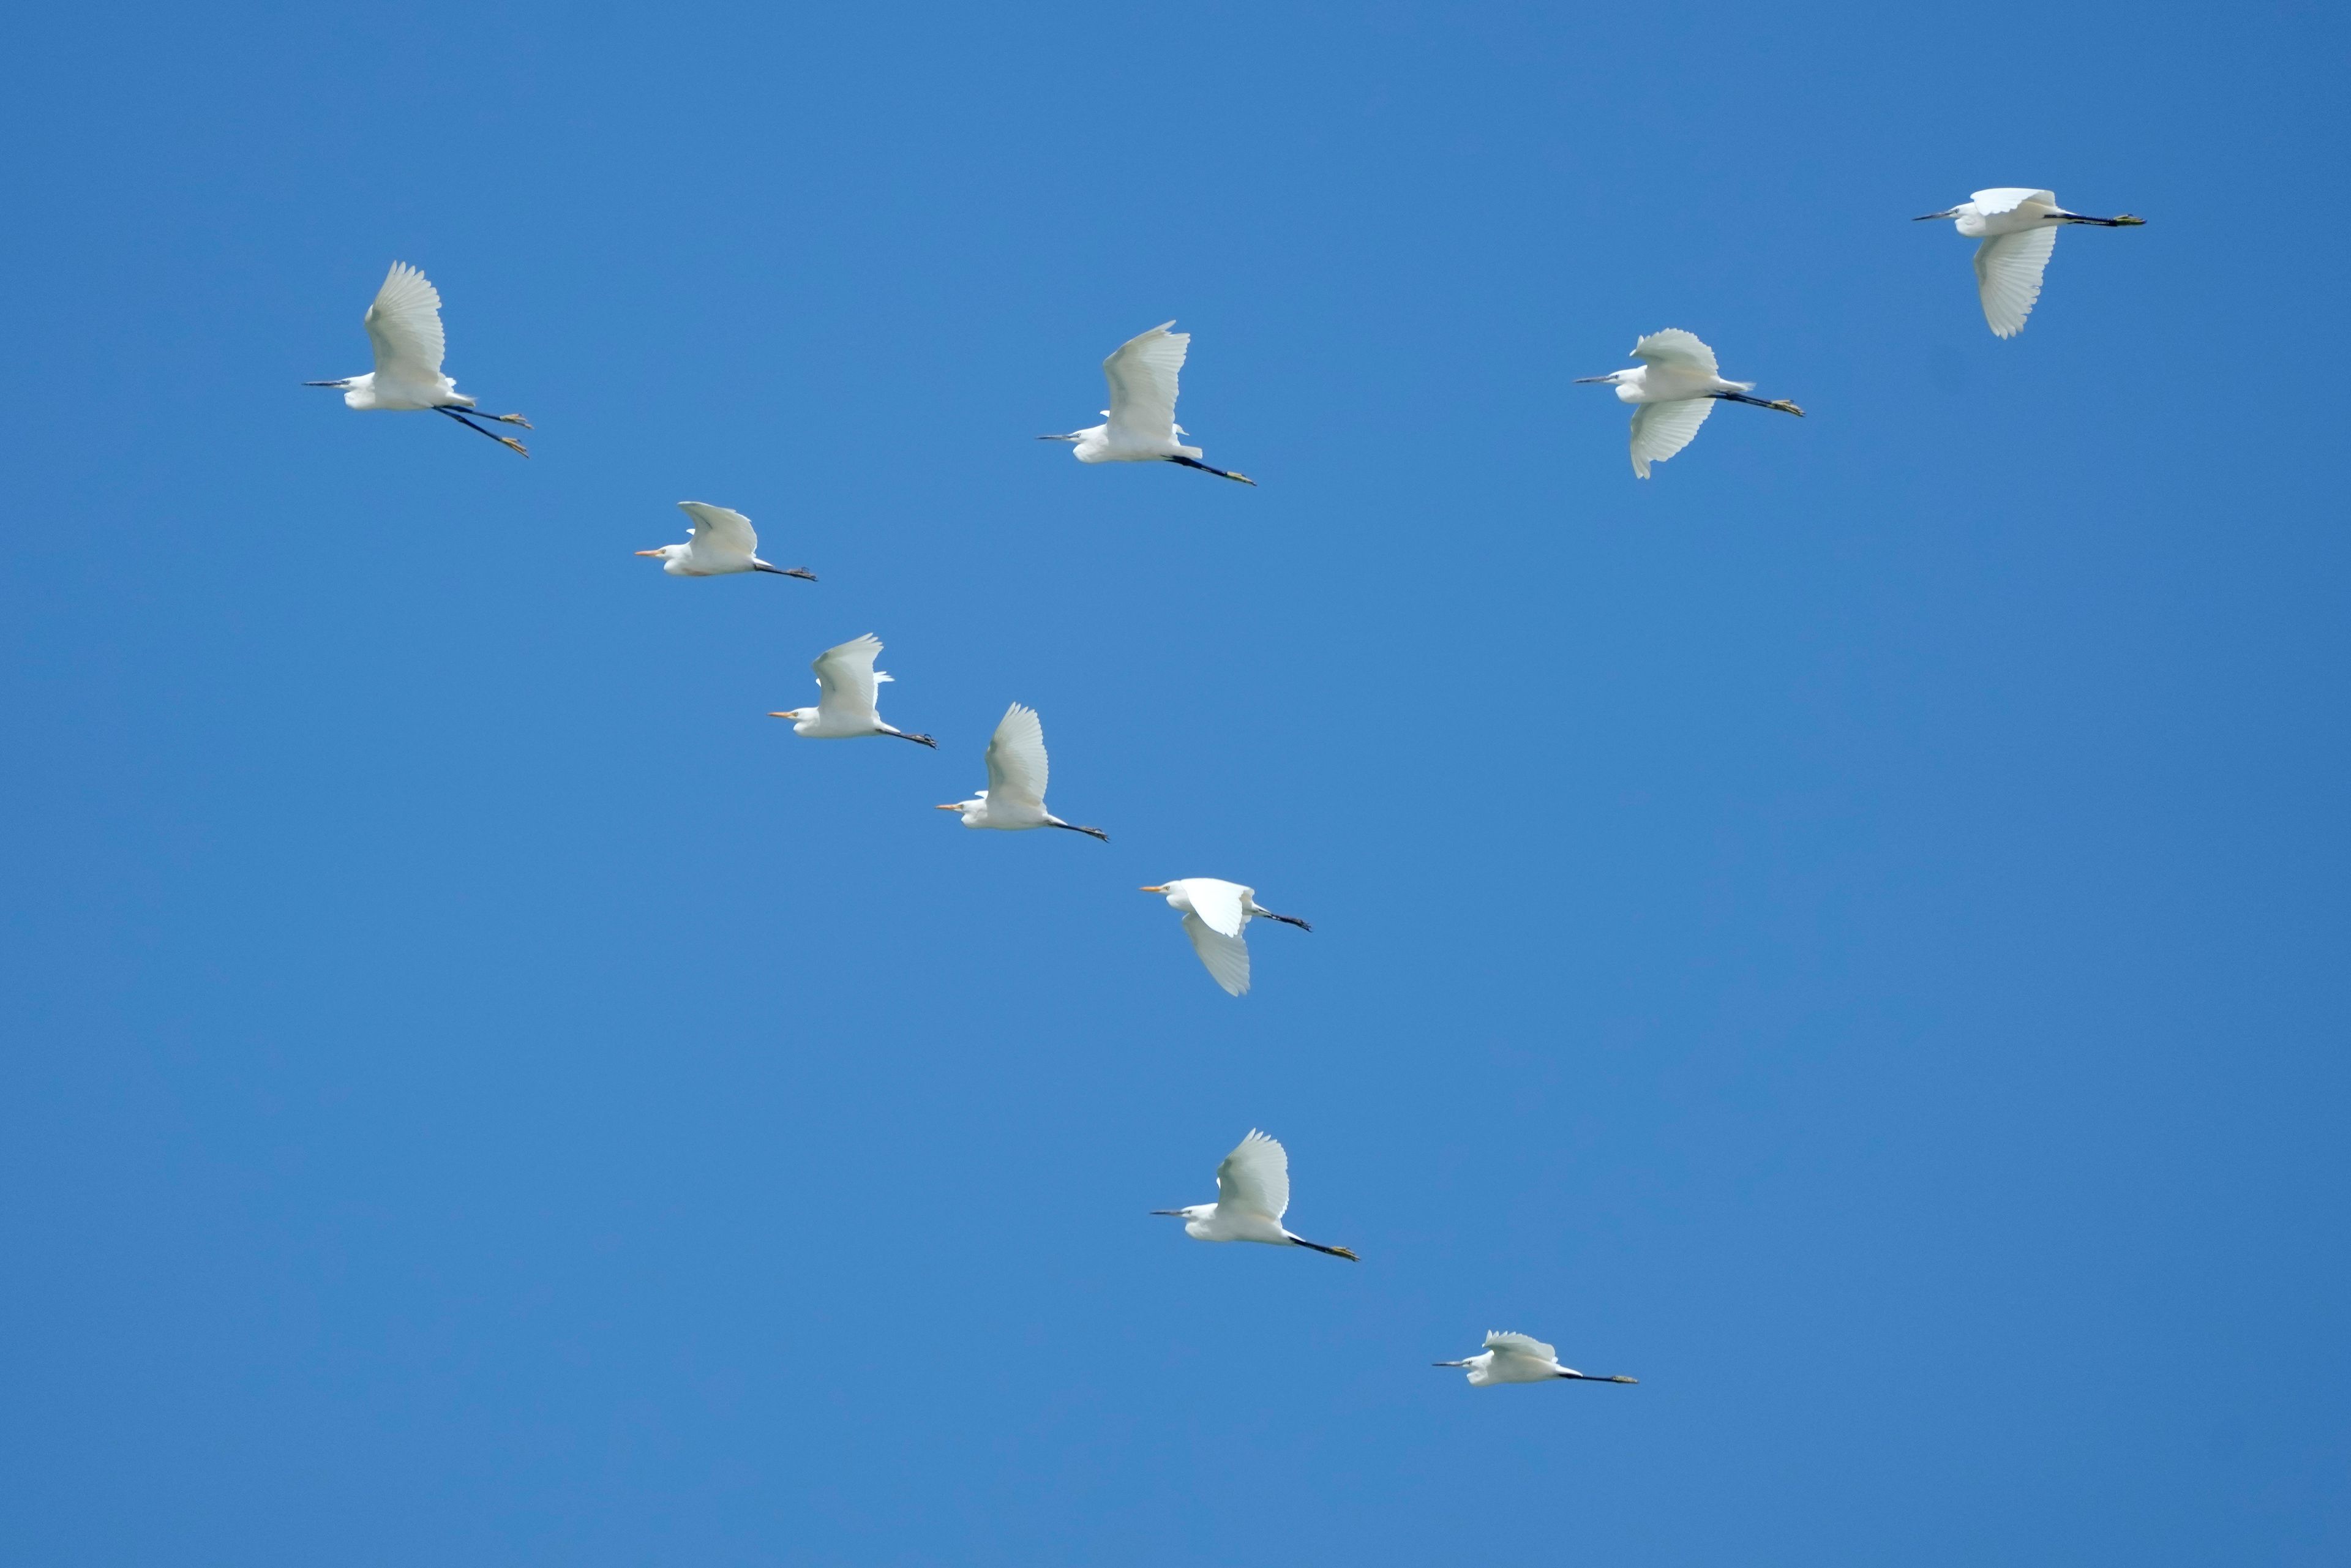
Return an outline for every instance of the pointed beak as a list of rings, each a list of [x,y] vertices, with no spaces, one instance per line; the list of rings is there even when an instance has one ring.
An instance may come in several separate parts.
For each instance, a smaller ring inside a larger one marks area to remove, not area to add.
[[[339,381],[307,381],[300,383],[305,386],[317,387],[341,387],[344,383]]]
[[[944,803],[935,807],[934,809],[942,810],[961,811],[963,808],[960,803]]]
[[[1573,384],[1592,384],[1611,382],[1614,380],[1613,375],[1601,375],[1593,377],[1576,378]]]
[[[1173,1217],[1183,1217],[1183,1210],[1157,1210],[1148,1211],[1152,1216]]]
[[[1074,442],[1080,438],[1073,434],[1039,435],[1036,439],[1042,441],[1053,441]]]
[[[1951,218],[1953,214],[1953,209],[1940,212],[1919,215],[1911,221],[1932,221]]]
[[[1467,1361],[1458,1360],[1455,1361],[1444,1361],[1433,1364],[1432,1365],[1441,1367],[1460,1367],[1467,1364]]]
[[[657,549],[641,550],[633,552],[637,557],[660,558],[665,553],[662,550]]]
[[[1155,886],[1142,886],[1138,890],[1147,893],[1155,894],[1165,894],[1166,890],[1165,884]]]
[[[791,719],[795,717],[795,713],[791,711],[772,711],[767,716],[781,718]]]

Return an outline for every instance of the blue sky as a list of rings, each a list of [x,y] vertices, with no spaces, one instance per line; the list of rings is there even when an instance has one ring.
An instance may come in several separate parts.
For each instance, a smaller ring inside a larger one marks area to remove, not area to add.
[[[19,14],[0,49],[9,203],[0,614],[0,908],[2,1534],[23,1563],[455,1564],[2331,1563],[2351,1552],[2344,820],[2346,541],[2329,371],[2345,354],[2338,9],[1242,6],[1111,9],[158,8]],[[460,386],[536,421],[528,464],[424,417],[354,416],[298,382],[366,369],[360,311],[394,257],[439,284]],[[1110,348],[1170,316],[1195,334],[1180,417],[1253,491],[1167,467],[1082,468],[1031,436],[1092,422]],[[1909,217],[2013,183],[2148,226],[2064,234],[2024,336],[1990,337],[1959,237]],[[1644,485],[1599,374],[1669,324],[1810,418],[1729,408]],[[1297,1228],[1364,1260],[1191,1244],[1144,1210],[1208,1198],[1214,1161],[1253,1124],[1291,1149]],[[928,807],[977,786],[986,734],[1011,699],[1042,711],[1059,810],[1113,836],[973,834]],[[811,656],[869,629],[889,643],[890,716],[943,747],[799,742],[764,712],[809,700]],[[1230,876],[1316,929],[1256,928],[1257,990],[1224,997],[1143,882]],[[629,552],[682,538],[679,497],[734,505],[821,580],[669,580]],[[1429,1366],[1514,1327],[1642,1385],[1473,1390]]]

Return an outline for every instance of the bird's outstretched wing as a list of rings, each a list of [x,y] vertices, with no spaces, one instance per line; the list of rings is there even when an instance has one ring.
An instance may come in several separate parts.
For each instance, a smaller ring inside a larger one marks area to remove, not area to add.
[[[1280,1144],[1270,1136],[1254,1129],[1222,1161],[1217,1169],[1218,1207],[1259,1214],[1277,1221],[1283,1218],[1290,1198],[1286,1151]]]
[[[1245,941],[1239,936],[1229,936],[1212,929],[1196,913],[1183,915],[1183,926],[1200,959],[1217,983],[1231,996],[1246,995],[1250,984],[1250,962]]]
[[[1993,215],[2013,212],[2028,202],[2037,200],[2053,208],[2057,205],[2053,191],[2023,188],[1995,188],[1973,193],[1970,201],[1980,215]]]
[[[1034,710],[1014,702],[1000,721],[986,750],[989,800],[993,803],[1022,803],[1041,809],[1048,782],[1049,762],[1039,717]]]
[[[1112,406],[1107,414],[1113,438],[1148,443],[1172,439],[1179,372],[1186,359],[1190,334],[1168,332],[1172,320],[1129,340],[1102,362],[1112,396]]]
[[[875,710],[877,677],[872,665],[884,644],[870,633],[825,651],[811,664],[820,688],[820,709],[822,716],[871,717]]]
[[[1709,377],[1719,374],[1715,352],[1694,334],[1680,329],[1668,329],[1640,338],[1632,351],[1632,356],[1652,365],[1677,370],[1695,371]]]
[[[1484,1342],[1485,1347],[1500,1354],[1523,1356],[1542,1362],[1556,1361],[1555,1346],[1515,1332],[1489,1332]]]
[[[1631,420],[1630,453],[1633,468],[1638,477],[1650,477],[1650,464],[1670,458],[1687,445],[1713,410],[1716,399],[1704,397],[1638,405]]]
[[[2008,340],[2022,331],[2043,287],[2043,273],[2053,249],[2058,228],[2048,225],[1984,239],[1975,254],[1974,263],[1984,315],[1993,333]]]
[[[433,382],[440,374],[445,350],[438,291],[418,268],[395,261],[364,318],[364,325],[373,347],[375,376],[387,382]]]
[[[682,501],[676,504],[694,522],[694,544],[698,551],[709,551],[722,557],[751,558],[757,554],[758,538],[748,517],[732,509],[694,501]]]

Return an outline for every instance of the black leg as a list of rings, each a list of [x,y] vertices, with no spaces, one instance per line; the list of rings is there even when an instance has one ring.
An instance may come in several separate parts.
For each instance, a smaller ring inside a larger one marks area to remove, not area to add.
[[[500,435],[469,420],[455,408],[440,404],[434,410],[450,417],[457,423],[528,457],[528,451],[521,443],[512,438]]]
[[[1190,457],[1176,455],[1166,459],[1174,463],[1254,486],[1257,483],[1244,475],[1235,472],[1219,469]]]
[[[1312,928],[1309,923],[1301,918],[1266,912],[1263,917],[1296,926],[1301,929],[1311,932]]]
[[[1046,824],[1050,827],[1059,828],[1089,835],[1105,842],[1110,841],[1106,832],[1097,828],[1068,823],[1053,820]]]
[[[1790,413],[1800,417],[1803,417],[1803,411],[1792,402],[1782,400],[1769,401],[1758,399],[1745,393],[1726,392],[1713,394],[1719,400],[1734,402]]]
[[[884,732],[935,749],[938,746],[935,738],[926,735],[893,730]]]

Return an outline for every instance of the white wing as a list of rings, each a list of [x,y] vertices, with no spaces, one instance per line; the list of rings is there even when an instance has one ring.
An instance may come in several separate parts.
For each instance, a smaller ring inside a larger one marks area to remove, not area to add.
[[[1262,1215],[1278,1222],[1284,1215],[1290,1198],[1286,1151],[1280,1144],[1270,1136],[1254,1129],[1222,1161],[1217,1169],[1218,1206]]]
[[[2036,199],[2053,208],[2057,203],[2053,191],[2021,188],[1996,188],[1973,193],[1970,200],[1980,215],[1992,215],[2012,212],[2026,203]]]
[[[1555,1346],[1515,1332],[1489,1332],[1484,1342],[1485,1347],[1500,1354],[1524,1356],[1541,1362],[1556,1361]]]
[[[1213,878],[1188,878],[1180,880],[1194,911],[1214,930],[1229,936],[1239,936],[1245,923],[1248,902],[1253,898],[1253,889]]]
[[[694,522],[693,542],[697,552],[708,551],[723,558],[749,558],[755,556],[758,545],[756,532],[747,516],[727,508],[693,501],[682,501],[676,504]]]
[[[820,688],[820,719],[871,720],[875,713],[877,677],[872,664],[884,645],[871,633],[825,651],[811,665]]]
[[[445,350],[438,292],[417,268],[395,261],[365,318],[363,322],[374,350],[375,376],[387,382],[420,382],[430,386],[439,377]]]
[[[2011,338],[2021,332],[2041,292],[2044,269],[2052,254],[2058,229],[2050,225],[1996,236],[1982,241],[1973,256],[1983,311],[1990,327],[1999,338]]]
[[[1212,930],[1196,914],[1185,914],[1182,925],[1204,965],[1218,985],[1230,995],[1238,997],[1249,991],[1250,969],[1249,954],[1243,938]]]
[[[1649,478],[1650,464],[1674,456],[1688,444],[1711,413],[1717,400],[1708,397],[1638,405],[1632,418],[1630,445],[1632,465],[1637,476]]]
[[[1668,329],[1640,338],[1631,356],[1656,366],[1697,371],[1710,377],[1719,374],[1715,352],[1694,334],[1683,329]]]
[[[1157,442],[1172,439],[1179,372],[1186,358],[1190,334],[1169,333],[1170,320],[1127,341],[1102,362],[1113,398],[1107,415],[1114,441]]]
[[[1041,809],[1048,781],[1049,761],[1041,733],[1041,724],[1034,710],[1014,702],[1000,721],[986,750],[990,803],[1022,803]]]

